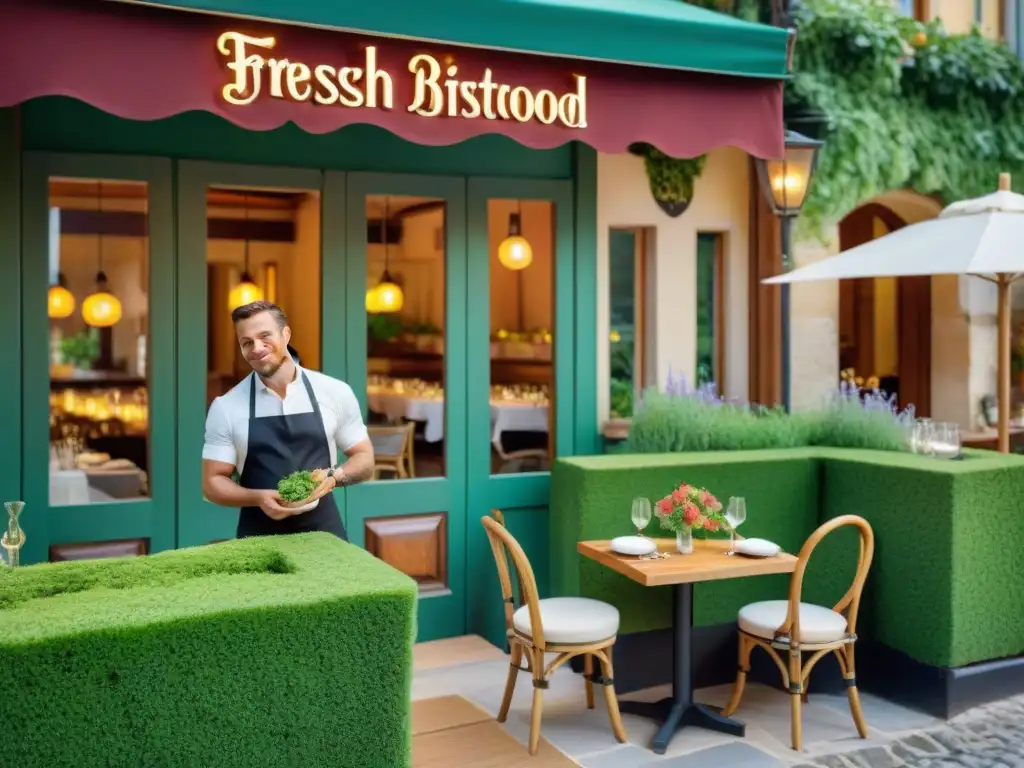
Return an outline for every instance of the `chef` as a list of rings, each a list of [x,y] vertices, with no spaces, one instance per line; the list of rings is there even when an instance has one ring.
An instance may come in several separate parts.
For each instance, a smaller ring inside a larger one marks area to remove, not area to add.
[[[231,314],[241,351],[254,372],[210,405],[206,423],[203,456],[203,493],[214,504],[241,509],[236,536],[245,537],[325,530],[347,540],[338,509],[331,492],[335,487],[359,483],[372,477],[375,458],[355,395],[348,384],[323,374],[300,368],[287,352],[291,334],[286,315],[275,303],[258,301],[234,309]],[[276,489],[279,481],[294,471],[313,470],[318,484],[310,498],[320,498],[314,509],[298,513],[284,506]],[[231,478],[237,470],[240,479],[237,483]],[[339,465],[339,455],[346,457]]]

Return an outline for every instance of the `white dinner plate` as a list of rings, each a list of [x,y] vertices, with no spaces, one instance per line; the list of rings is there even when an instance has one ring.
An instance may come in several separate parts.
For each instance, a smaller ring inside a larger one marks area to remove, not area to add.
[[[657,545],[653,540],[638,536],[623,536],[615,538],[611,541],[610,546],[613,551],[619,554],[641,556],[651,554],[657,550]]]
[[[318,504],[320,499],[318,498],[308,503],[298,507],[288,506],[290,505],[284,505],[290,510],[297,513],[306,512],[311,510],[315,508]]]
[[[736,540],[735,547],[738,553],[754,557],[772,557],[780,553],[781,549],[778,545],[767,540],[756,538]]]

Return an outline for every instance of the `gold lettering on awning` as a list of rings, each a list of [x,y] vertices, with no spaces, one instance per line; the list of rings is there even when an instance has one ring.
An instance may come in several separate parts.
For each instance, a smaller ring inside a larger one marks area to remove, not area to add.
[[[264,55],[276,49],[277,41],[274,36],[258,37],[228,30],[217,39],[217,50],[222,55],[231,78],[221,89],[222,100],[234,106],[247,106],[263,95],[302,103],[311,101],[319,105],[390,110],[394,109],[394,82],[390,73],[378,67],[377,46],[365,47],[362,65],[337,67],[324,63],[312,64]],[[458,68],[453,62],[443,69],[439,59],[427,54],[419,54],[409,59],[408,72],[413,76],[413,95],[406,111],[425,117],[443,116],[466,119],[509,120],[525,124],[535,119],[546,126],[559,122],[566,127],[580,129],[587,127],[587,77],[574,74],[575,88],[560,95],[549,89],[533,90],[525,86],[498,82],[488,66],[478,81],[458,79]]]

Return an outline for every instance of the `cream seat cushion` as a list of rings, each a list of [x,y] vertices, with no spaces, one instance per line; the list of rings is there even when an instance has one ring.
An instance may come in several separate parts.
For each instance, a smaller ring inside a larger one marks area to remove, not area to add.
[[[539,607],[545,643],[574,644],[585,644],[608,639],[618,632],[620,620],[619,612],[614,606],[592,599],[576,597],[559,597],[539,600]],[[514,612],[513,627],[521,634],[532,637],[531,623],[528,606],[524,605]]]
[[[801,603],[799,608],[800,640],[801,644],[834,642],[845,637],[848,622],[844,616],[828,608],[808,603]],[[740,630],[754,636],[771,641],[779,627],[785,622],[788,608],[788,601],[781,600],[759,602],[747,605],[739,611],[738,622]]]

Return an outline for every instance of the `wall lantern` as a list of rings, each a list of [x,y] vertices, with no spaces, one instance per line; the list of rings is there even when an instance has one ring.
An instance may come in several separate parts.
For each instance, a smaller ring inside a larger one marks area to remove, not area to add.
[[[784,139],[784,154],[782,158],[774,159],[755,158],[760,188],[774,215],[780,218],[781,260],[783,273],[792,267],[791,238],[791,223],[799,215],[806,200],[816,168],[818,156],[823,143],[787,129]],[[782,376],[783,404],[788,413],[790,406],[790,284],[782,283],[780,297]]]

